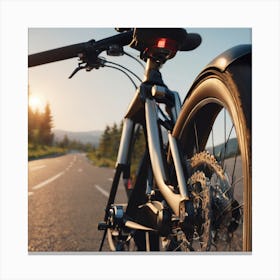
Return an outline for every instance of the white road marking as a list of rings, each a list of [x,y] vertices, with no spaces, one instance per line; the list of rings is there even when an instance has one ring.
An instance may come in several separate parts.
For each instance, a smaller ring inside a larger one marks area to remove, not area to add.
[[[74,156],[72,160],[65,169],[65,171],[66,171],[70,170],[73,166],[76,160],[77,160],[77,156]]]
[[[101,186],[95,185],[95,188],[99,191],[105,196],[108,198],[109,197],[109,193],[100,187]]]
[[[41,169],[46,167],[46,165],[40,165],[38,166],[30,167],[30,171],[33,171]]]
[[[109,181],[113,181],[113,178],[108,178]]]
[[[40,189],[41,188],[45,186],[54,181],[60,177],[67,171],[72,167],[77,159],[77,156],[75,155],[72,160],[69,164],[68,167],[65,168],[64,171],[63,171],[48,179],[38,184],[31,188],[34,190]],[[41,165],[39,166],[35,166],[30,168],[31,170],[35,170],[46,167],[46,165]],[[28,195],[33,195],[33,192],[29,192]],[[82,169],[79,169],[79,172],[82,172]]]
[[[65,171],[61,172],[54,176],[38,184],[31,188],[34,190],[41,188],[45,186],[54,181],[64,174],[64,172]]]

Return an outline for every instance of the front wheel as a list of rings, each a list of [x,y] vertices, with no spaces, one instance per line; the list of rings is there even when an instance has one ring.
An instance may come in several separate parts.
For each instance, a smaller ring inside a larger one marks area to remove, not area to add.
[[[185,101],[177,123],[174,129],[173,134],[178,140],[182,150],[184,162],[188,176],[200,171],[207,177],[211,199],[211,226],[206,229],[210,231],[203,234],[211,237],[209,250],[228,251],[251,251],[251,148],[251,69],[250,58],[246,57],[242,61],[232,65],[227,71],[222,73],[213,69],[209,69],[202,72],[191,89]]]

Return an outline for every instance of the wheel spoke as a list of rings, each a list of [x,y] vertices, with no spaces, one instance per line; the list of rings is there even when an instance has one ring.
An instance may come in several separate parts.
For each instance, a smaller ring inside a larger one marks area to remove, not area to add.
[[[197,154],[199,151],[198,137],[196,123],[194,120],[194,129],[195,135],[196,149]]]
[[[215,157],[215,152],[214,139],[214,134],[213,125],[211,130],[212,140],[212,152]]]
[[[234,126],[233,122],[230,130],[228,136],[226,136],[226,111],[224,108],[224,141],[225,139],[224,146],[224,150],[222,164],[224,170],[225,172],[226,168],[225,162],[226,156],[228,145],[228,143],[230,139]]]
[[[233,170],[231,178],[231,182],[233,185],[233,183],[235,179],[233,178],[235,178],[234,174],[235,176],[235,171],[237,159],[237,156],[239,151],[239,147],[237,147],[234,160]]]
[[[225,160],[226,147],[226,143],[227,145],[226,140],[226,111],[227,110],[223,109],[224,113],[224,158]]]
[[[243,180],[243,176],[240,177],[231,184],[232,188],[233,187],[238,183]]]

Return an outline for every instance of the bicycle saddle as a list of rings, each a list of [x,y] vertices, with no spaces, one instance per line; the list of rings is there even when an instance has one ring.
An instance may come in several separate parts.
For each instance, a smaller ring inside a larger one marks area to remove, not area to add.
[[[168,59],[174,57],[177,51],[189,51],[194,49],[198,47],[202,40],[200,35],[195,33],[187,33],[186,29],[180,28],[135,28],[133,34],[133,38],[130,47],[131,47],[140,51],[143,57],[148,56],[148,57],[153,56],[160,51],[161,55],[165,55],[165,58]]]

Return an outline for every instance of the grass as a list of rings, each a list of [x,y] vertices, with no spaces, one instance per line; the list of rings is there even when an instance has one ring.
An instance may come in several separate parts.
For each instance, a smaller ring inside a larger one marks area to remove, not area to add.
[[[55,156],[61,155],[66,153],[68,151],[65,149],[60,147],[52,146],[40,145],[28,144],[28,160],[37,159],[46,157]]]
[[[114,168],[116,163],[115,159],[108,158],[102,157],[97,153],[99,152],[91,152],[87,153],[87,156],[92,163],[93,165],[101,167],[107,167]]]

